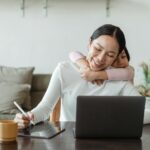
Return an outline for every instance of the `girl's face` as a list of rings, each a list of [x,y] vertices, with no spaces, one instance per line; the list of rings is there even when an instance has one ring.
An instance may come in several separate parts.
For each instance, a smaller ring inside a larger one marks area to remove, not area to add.
[[[124,68],[128,66],[129,64],[126,53],[124,52],[126,51],[122,51],[119,55],[115,61],[112,65],[113,67],[120,68]]]
[[[115,38],[107,35],[103,35],[99,37],[91,42],[90,42],[89,46],[89,50],[88,54],[87,59],[89,63],[90,67],[93,71],[97,71],[102,70],[112,65],[112,64],[116,58],[118,54],[119,50],[119,45]]]

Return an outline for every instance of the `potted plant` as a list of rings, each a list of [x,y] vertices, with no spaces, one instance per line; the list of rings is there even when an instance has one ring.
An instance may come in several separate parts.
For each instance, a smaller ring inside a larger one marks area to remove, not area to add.
[[[142,69],[144,77],[144,83],[142,85],[138,85],[137,88],[140,94],[144,96],[150,97],[150,64],[148,64],[144,62],[143,61],[140,65],[141,68],[142,66]]]

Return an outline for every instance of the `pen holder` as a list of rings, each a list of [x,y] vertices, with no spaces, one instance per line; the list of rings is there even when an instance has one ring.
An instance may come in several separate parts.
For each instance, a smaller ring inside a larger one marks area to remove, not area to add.
[[[18,133],[18,129],[17,124],[15,121],[11,120],[0,120],[0,143],[5,143],[16,142],[16,138]]]

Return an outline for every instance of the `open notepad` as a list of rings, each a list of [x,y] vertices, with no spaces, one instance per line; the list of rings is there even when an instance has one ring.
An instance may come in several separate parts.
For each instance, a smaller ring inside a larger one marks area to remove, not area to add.
[[[29,137],[40,138],[44,138],[46,139],[51,138],[57,135],[65,130],[63,123],[60,122],[54,123],[47,121],[43,122],[41,122],[35,125],[36,126],[31,125],[31,126],[25,129],[19,130],[18,135],[19,136]]]

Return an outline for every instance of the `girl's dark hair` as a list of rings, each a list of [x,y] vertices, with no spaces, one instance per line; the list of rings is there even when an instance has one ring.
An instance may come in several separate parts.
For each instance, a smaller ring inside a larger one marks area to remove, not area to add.
[[[124,51],[127,57],[128,61],[130,61],[130,55],[128,50],[125,45],[124,50]]]
[[[126,43],[125,37],[123,31],[118,27],[110,24],[106,24],[100,27],[94,31],[91,37],[91,42],[96,39],[100,36],[103,35],[108,35],[116,38],[117,41],[119,45],[119,52],[120,54],[125,47]]]

